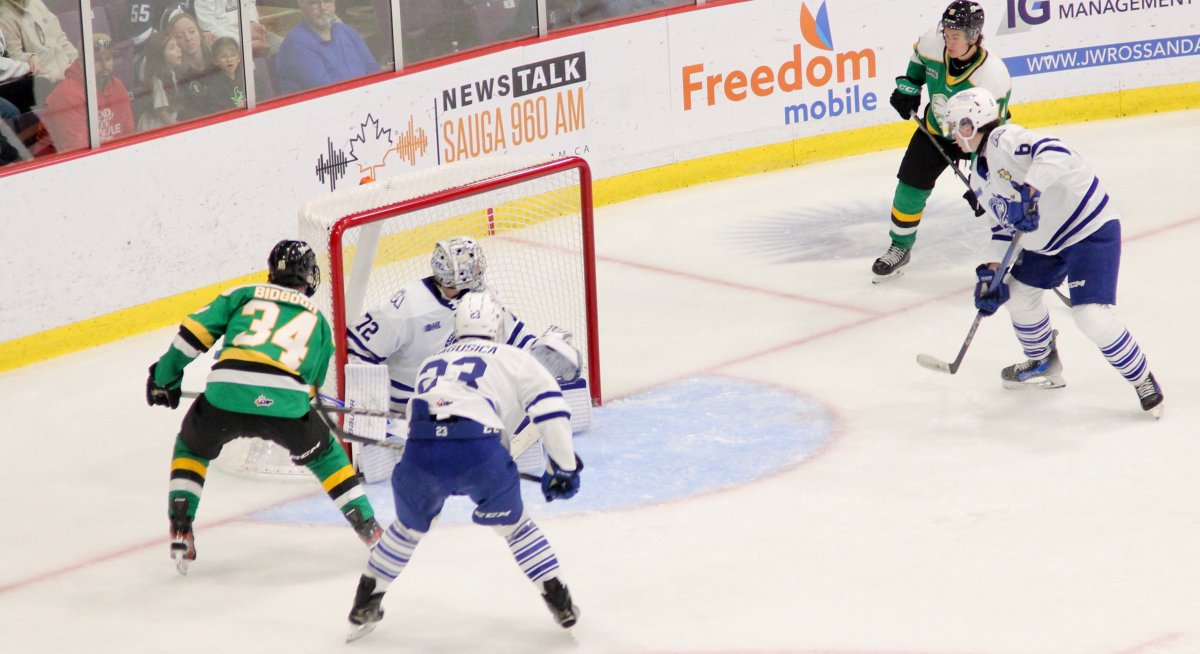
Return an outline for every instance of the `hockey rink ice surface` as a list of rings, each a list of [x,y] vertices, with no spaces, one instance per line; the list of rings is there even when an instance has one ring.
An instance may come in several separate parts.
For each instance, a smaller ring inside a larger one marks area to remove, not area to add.
[[[199,558],[182,578],[167,555],[166,496],[172,440],[183,414],[144,405],[145,370],[170,343],[173,327],[2,374],[5,500],[0,508],[0,651],[7,654],[288,652],[776,654],[1195,654],[1200,648],[1200,352],[1196,344],[1200,110],[1041,129],[1062,138],[1088,158],[1123,213],[1124,250],[1118,308],[1165,390],[1165,416],[1157,422],[1142,414],[1134,392],[1073,325],[1066,307],[1047,296],[1069,385],[1058,391],[1004,391],[998,370],[1022,358],[1004,311],[983,323],[958,375],[939,374],[916,365],[918,352],[952,360],[975,314],[969,294],[987,235],[984,221],[969,216],[958,180],[945,173],[932,199],[906,276],[873,286],[869,266],[884,249],[898,150],[693,187],[598,209],[596,225],[604,405],[576,444],[587,466],[577,499],[546,505],[527,484],[529,508],[556,549],[582,618],[571,632],[559,629],[494,532],[469,524],[463,504],[451,504],[385,598],[386,617],[367,638],[345,645],[346,617],[367,553],[312,480],[263,483],[211,468],[196,527]],[[383,520],[393,518],[389,488],[368,489]],[[205,372],[199,362],[188,371],[185,388],[200,388]]]

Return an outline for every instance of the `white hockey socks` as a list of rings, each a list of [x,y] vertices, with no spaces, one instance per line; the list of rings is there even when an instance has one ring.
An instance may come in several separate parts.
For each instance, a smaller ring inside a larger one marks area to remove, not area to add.
[[[1147,374],[1148,367],[1146,359],[1137,342],[1116,315],[1112,305],[1092,304],[1085,304],[1072,307],[1072,314],[1079,329],[1095,343],[1111,366],[1129,382],[1135,385],[1144,380]]]
[[[425,533],[410,529],[395,519],[372,549],[367,566],[367,575],[377,580],[374,592],[383,593],[393,580],[401,574],[409,562],[417,545]]]
[[[495,529],[504,536],[514,558],[522,571],[542,593],[542,582],[558,576],[559,566],[554,550],[532,519],[524,519],[515,525],[499,526]]]

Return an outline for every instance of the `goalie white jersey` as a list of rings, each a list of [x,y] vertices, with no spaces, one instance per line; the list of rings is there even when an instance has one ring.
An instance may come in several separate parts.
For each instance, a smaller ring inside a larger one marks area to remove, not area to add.
[[[542,365],[527,352],[511,346],[479,338],[467,337],[422,362],[416,381],[417,392],[411,399],[426,401],[431,416],[441,419],[457,416],[503,432],[503,438],[510,436],[527,419],[540,428],[547,453],[561,467],[574,470],[574,453],[569,424],[570,410],[557,383]]]
[[[447,299],[442,295],[431,276],[402,287],[385,305],[373,308],[347,326],[347,353],[349,363],[386,364],[390,381],[390,411],[404,413],[414,390],[414,382],[421,362],[432,353],[438,352],[454,340],[453,329],[456,299]],[[505,309],[505,343],[521,348],[529,347],[535,337],[515,315]]]
[[[1036,230],[1025,235],[1021,242],[1022,249],[1052,255],[1083,240],[1119,216],[1100,180],[1079,155],[1056,138],[1042,136],[1018,125],[1008,124],[995,128],[989,136],[984,155],[975,157],[971,164],[971,187],[998,225],[993,230],[994,261],[999,261],[1014,233],[1006,219],[1004,197],[1012,201],[1021,196],[1014,185],[1027,184],[1042,192],[1039,202],[1040,224]]]

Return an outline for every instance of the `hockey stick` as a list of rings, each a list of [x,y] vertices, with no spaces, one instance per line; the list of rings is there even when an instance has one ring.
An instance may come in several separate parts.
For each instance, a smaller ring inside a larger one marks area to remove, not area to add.
[[[956,175],[968,189],[968,192],[974,194],[969,181],[958,167],[956,162],[947,154],[941,146],[938,140],[928,129],[921,118],[915,112],[910,116],[917,124],[919,129],[930,139],[935,148],[954,171]],[[1072,306],[1070,298],[1055,287],[1053,291],[1060,301],[1068,308]],[[976,204],[980,207],[974,210],[976,216],[983,216],[986,212],[976,198]]]
[[[974,195],[974,191],[971,187],[969,181],[959,168],[956,161],[948,155],[942,147],[936,136],[930,132],[920,117],[915,112],[910,115],[917,124],[919,130],[925,134],[930,140],[932,144],[960,180],[967,188],[969,193]],[[981,216],[986,213],[976,195],[976,199],[973,210],[976,217]]]
[[[949,363],[926,354],[918,354],[916,358],[918,364],[932,370],[948,373],[952,375],[956,373],[960,366],[979,326],[984,315],[983,311],[978,311],[963,343],[955,359]],[[1008,273],[1018,248],[1018,244],[1023,234],[1018,231],[1014,236],[999,268],[989,287],[989,294],[995,293],[1003,279]]]
[[[325,425],[341,440],[370,445],[376,445],[393,449],[404,450],[404,444],[373,439],[345,432],[329,414],[347,414],[362,415],[370,417],[386,417],[393,415],[388,412],[368,411],[360,409],[343,407],[326,404],[318,398],[312,407]],[[180,396],[186,399],[197,399],[202,393],[190,391],[183,391]]]

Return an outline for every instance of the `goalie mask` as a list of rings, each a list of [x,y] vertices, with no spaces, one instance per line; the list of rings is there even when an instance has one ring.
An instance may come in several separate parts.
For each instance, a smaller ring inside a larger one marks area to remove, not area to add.
[[[537,339],[530,349],[530,354],[560,383],[569,383],[579,379],[581,372],[582,360],[580,351],[571,344],[571,333],[552,326],[547,332]]]
[[[972,147],[968,144],[976,134],[987,129],[990,125],[999,121],[999,111],[997,102],[990,92],[985,89],[977,87],[957,93],[948,100],[945,106],[945,117],[942,122],[944,137],[953,138],[964,152],[974,152],[978,145]]]
[[[447,240],[437,242],[431,261],[433,276],[438,284],[445,287],[463,290],[480,290],[483,286],[483,275],[485,268],[485,261],[482,248],[473,239],[465,237],[454,237]]]
[[[499,302],[491,292],[485,291],[467,293],[461,298],[456,307],[454,327],[457,338],[477,337],[495,341],[501,331],[502,321],[502,308]]]
[[[268,259],[268,279],[269,283],[295,288],[302,288],[306,296],[312,296],[320,283],[320,270],[316,262],[316,254],[306,242],[295,240],[282,240],[273,247]]]
[[[965,32],[968,43],[976,43],[982,32],[985,17],[983,8],[979,3],[969,0],[953,0],[943,12],[939,31],[947,29],[956,29]]]

